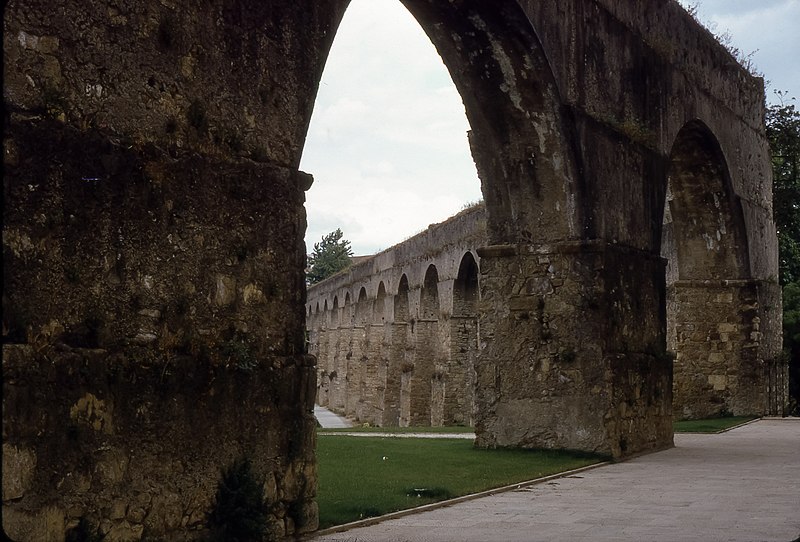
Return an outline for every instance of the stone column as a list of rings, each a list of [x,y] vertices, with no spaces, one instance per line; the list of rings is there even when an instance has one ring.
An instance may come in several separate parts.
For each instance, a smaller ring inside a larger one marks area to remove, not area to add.
[[[368,337],[368,324],[363,324],[359,323],[353,327],[352,349],[349,366],[348,395],[348,409],[352,409],[352,413],[358,421],[365,422],[366,410],[365,402],[366,396],[366,380],[367,367],[369,360],[367,353],[368,347],[367,341]]]
[[[477,351],[477,315],[471,316],[454,316],[449,319],[451,342],[448,375],[448,395],[446,417],[448,424],[457,425],[471,425],[474,399],[474,364]]]
[[[151,148],[120,145],[95,131],[81,131],[56,120],[13,118],[6,143],[20,158],[5,170],[3,323],[22,327],[15,344],[3,344],[4,528],[15,540],[62,540],[81,517],[121,539],[138,539],[144,531],[155,537],[178,538],[205,526],[221,470],[248,456],[257,475],[264,478],[271,537],[316,528],[313,400],[317,384],[313,357],[305,355],[303,291],[303,188],[309,181],[298,171],[250,161],[231,162],[195,155],[174,158]],[[5,483],[14,476],[22,482],[7,495]],[[7,460],[18,466],[5,473]]]
[[[417,319],[413,325],[413,335],[415,344],[412,367],[410,371],[404,372],[404,377],[408,378],[409,408],[408,425],[413,426],[431,426],[431,383],[435,368],[439,358],[438,353],[438,319]]]
[[[356,373],[353,360],[353,341],[354,329],[349,318],[347,318],[345,323],[340,326],[340,335],[338,353],[339,356],[338,361],[339,381],[343,412],[347,416],[354,416],[355,413]]]
[[[346,379],[346,364],[342,352],[343,334],[343,330],[337,319],[337,322],[328,332],[329,337],[328,350],[329,367],[332,369],[329,373],[330,385],[330,408],[339,414],[344,413],[345,405]],[[334,317],[336,320],[336,313]]]
[[[672,446],[671,386],[672,362],[665,349],[664,262],[661,258],[628,248],[597,241],[531,246],[492,246],[481,249],[481,297],[479,312],[482,339],[476,368],[477,444],[484,447],[509,446],[575,449],[621,457]]]
[[[329,403],[330,383],[329,375],[330,371],[328,367],[327,349],[328,333],[326,327],[320,327],[309,334],[309,353],[315,356],[317,365],[317,389],[316,404],[327,407]],[[323,325],[318,318],[317,325]]]
[[[387,353],[385,357],[386,372],[382,426],[400,426],[401,377],[407,345],[408,324],[404,322],[388,324],[388,327],[384,342],[384,349]]]
[[[367,347],[366,354],[367,360],[365,369],[364,380],[365,387],[363,397],[364,405],[363,420],[373,425],[380,425],[382,417],[383,390],[385,385],[385,370],[381,380],[379,367],[382,363],[382,345],[384,324],[367,324]]]
[[[676,355],[675,363],[673,407],[675,418],[703,418],[724,415],[761,415],[766,413],[769,381],[766,362],[777,354],[774,337],[765,337],[761,330],[765,319],[774,318],[780,303],[775,297],[776,285],[758,281],[727,280],[723,281],[676,281],[668,287],[668,312],[670,319],[668,346]],[[763,329],[772,329],[769,324]]]

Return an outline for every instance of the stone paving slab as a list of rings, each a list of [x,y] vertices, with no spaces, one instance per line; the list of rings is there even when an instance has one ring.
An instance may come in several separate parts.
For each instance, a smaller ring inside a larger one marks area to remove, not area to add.
[[[675,434],[675,448],[528,487],[338,533],[317,536],[314,541],[362,542],[377,541],[496,541],[687,542],[790,542],[800,537],[800,419],[763,420],[717,435]]]

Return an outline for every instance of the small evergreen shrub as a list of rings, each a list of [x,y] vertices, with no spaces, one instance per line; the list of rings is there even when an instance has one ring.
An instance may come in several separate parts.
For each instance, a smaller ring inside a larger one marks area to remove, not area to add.
[[[103,537],[99,532],[98,528],[90,523],[85,517],[81,517],[77,525],[66,532],[65,542],[100,542]]]
[[[213,506],[208,516],[209,542],[254,542],[261,541],[266,533],[267,521],[267,508],[263,494],[263,483],[254,473],[249,459],[243,458],[235,461],[223,471],[217,489]]]

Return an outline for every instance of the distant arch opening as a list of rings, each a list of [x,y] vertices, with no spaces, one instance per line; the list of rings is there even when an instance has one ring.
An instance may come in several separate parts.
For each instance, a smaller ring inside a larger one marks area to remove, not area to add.
[[[379,284],[378,290],[376,296],[374,312],[376,313],[374,319],[376,323],[385,323],[386,319],[385,317],[386,305],[386,290],[383,280]]]
[[[454,425],[473,425],[475,410],[475,384],[476,380],[475,367],[479,341],[479,330],[477,309],[479,298],[479,271],[478,264],[470,251],[462,257],[453,290],[453,314],[450,320],[450,358],[448,366],[448,375],[453,385],[447,390],[445,415],[446,423]]]
[[[394,321],[397,323],[406,323],[409,319],[409,286],[407,277],[404,273],[400,279],[398,286],[398,291],[395,297],[394,308]]]

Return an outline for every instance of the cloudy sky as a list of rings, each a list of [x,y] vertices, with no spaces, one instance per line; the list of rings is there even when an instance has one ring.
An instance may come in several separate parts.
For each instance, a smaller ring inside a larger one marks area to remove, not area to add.
[[[300,168],[314,175],[315,183],[307,194],[308,227],[306,241],[308,251],[326,234],[340,227],[357,255],[370,254],[389,247],[459,211],[465,204],[481,199],[480,186],[466,139],[468,125],[460,98],[442,62],[424,32],[398,0],[353,0],[335,40],[322,80]],[[776,101],[773,90],[782,90],[800,98],[800,40],[797,29],[800,18],[800,0],[683,0],[682,4],[697,6],[699,17],[717,34],[729,33],[732,46],[751,56],[754,66],[769,81],[768,100]]]

